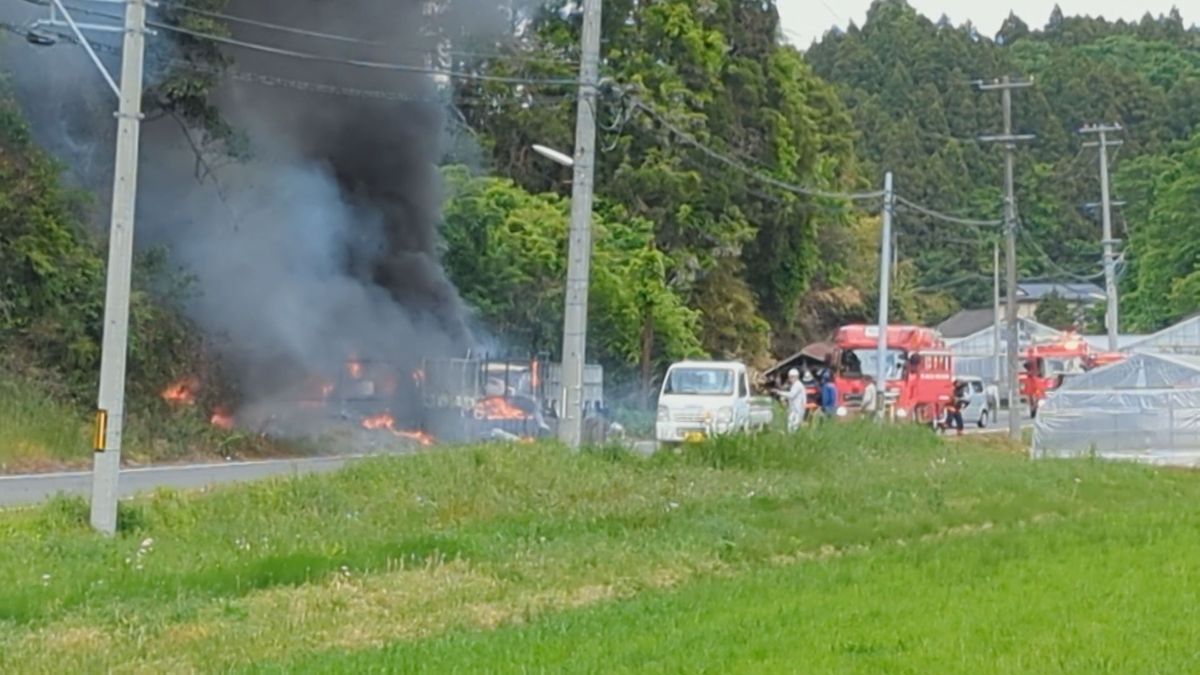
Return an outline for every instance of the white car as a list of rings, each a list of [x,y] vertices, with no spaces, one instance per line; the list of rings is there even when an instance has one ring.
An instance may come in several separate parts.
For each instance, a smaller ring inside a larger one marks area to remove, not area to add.
[[[967,396],[968,404],[962,411],[964,423],[974,423],[980,428],[985,428],[990,421],[994,421],[995,410],[982,378],[971,376],[957,376],[956,380],[967,385]]]
[[[656,438],[660,443],[677,443],[701,440],[710,436],[742,432],[769,425],[773,416],[769,407],[763,408],[752,398],[747,367],[739,362],[685,361],[672,365],[664,378],[658,402]]]

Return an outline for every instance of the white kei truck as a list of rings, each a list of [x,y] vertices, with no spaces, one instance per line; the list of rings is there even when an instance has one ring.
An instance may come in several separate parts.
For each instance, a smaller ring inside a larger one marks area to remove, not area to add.
[[[747,367],[741,362],[685,361],[672,364],[664,378],[658,401],[656,428],[656,440],[661,444],[674,444],[700,441],[713,436],[753,431],[767,428],[774,418],[770,400],[753,396]]]

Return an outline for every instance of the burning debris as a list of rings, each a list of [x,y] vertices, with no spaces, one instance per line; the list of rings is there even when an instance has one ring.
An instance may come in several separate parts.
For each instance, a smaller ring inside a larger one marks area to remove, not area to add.
[[[190,406],[196,404],[196,393],[199,389],[199,380],[193,377],[188,377],[177,381],[168,386],[161,392],[160,397],[169,404],[177,406]]]
[[[505,397],[493,396],[479,401],[474,408],[475,419],[484,420],[529,420],[534,418],[533,414],[526,411]]]
[[[412,441],[424,446],[432,446],[436,440],[430,435],[418,430],[396,430],[396,421],[388,412],[377,415],[363,419],[361,423],[362,427],[369,430],[387,430],[397,437]]]
[[[210,418],[210,424],[215,427],[224,430],[232,430],[235,425],[235,419],[225,408],[219,408],[215,410]]]

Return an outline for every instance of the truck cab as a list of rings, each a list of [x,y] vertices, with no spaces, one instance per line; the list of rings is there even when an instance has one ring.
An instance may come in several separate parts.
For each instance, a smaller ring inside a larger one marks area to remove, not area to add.
[[[1020,391],[1028,403],[1030,416],[1035,417],[1041,402],[1053,391],[1060,387],[1065,379],[1087,371],[1090,353],[1087,342],[1072,334],[1048,342],[1036,343],[1027,348],[1025,356],[1024,367],[1019,379]]]
[[[656,439],[661,443],[676,443],[698,441],[708,437],[745,431],[769,424],[771,413],[767,407],[765,419],[753,400],[747,367],[740,362],[686,361],[673,364],[664,377],[658,401]]]
[[[887,407],[895,418],[930,423],[939,418],[952,398],[952,356],[935,330],[919,326],[893,325],[888,327],[885,338],[884,367],[887,383],[876,385]],[[879,369],[878,348],[881,335],[877,325],[847,325],[838,330],[834,339],[835,347],[831,367],[838,393],[838,416],[852,416],[860,410],[866,376],[875,377]]]

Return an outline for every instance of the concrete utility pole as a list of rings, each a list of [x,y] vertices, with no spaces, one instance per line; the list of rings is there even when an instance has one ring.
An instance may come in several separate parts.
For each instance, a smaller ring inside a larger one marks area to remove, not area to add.
[[[1106,299],[1106,326],[1109,351],[1118,351],[1119,315],[1119,302],[1115,274],[1116,254],[1114,248],[1119,242],[1113,239],[1111,212],[1108,148],[1122,145],[1123,141],[1109,139],[1107,134],[1123,131],[1119,124],[1111,125],[1089,125],[1080,130],[1080,134],[1098,134],[1098,141],[1085,143],[1084,147],[1099,147],[1099,157],[1101,180],[1102,242],[1104,250],[1104,267]]]
[[[1017,291],[1016,232],[1017,227],[1014,173],[1016,142],[1034,139],[1033,135],[1013,135],[1012,89],[1033,87],[1033,81],[1013,81],[1006,75],[1001,81],[988,84],[979,83],[981,91],[1002,91],[1004,134],[1000,136],[986,136],[979,139],[985,142],[1003,142],[1005,149],[1005,234],[1007,302],[1006,312],[1007,354],[1007,383],[1009,406],[1009,432],[1012,439],[1020,439],[1020,420],[1014,412],[1019,405],[1019,392],[1018,388],[1019,368],[1018,340],[1019,336],[1016,295]]]
[[[999,241],[993,243],[993,343],[992,347],[993,353],[993,366],[994,376],[998,387],[1001,381],[1002,366],[1000,340],[1000,315],[1001,311],[1000,304],[1000,254]]]
[[[602,0],[583,0],[582,43],[574,160],[574,170],[568,250],[568,261],[562,355],[563,404],[559,427],[559,439],[570,448],[578,448],[582,441],[584,371],[586,359],[587,311],[592,241],[591,229],[595,156],[595,113],[599,75],[599,64]]]
[[[887,368],[886,359],[888,352],[887,337],[888,333],[891,271],[890,266],[892,262],[892,224],[894,208],[893,174],[890,170],[885,174],[884,197],[881,240],[878,324],[876,389],[876,413],[882,420],[886,407],[887,379]]]
[[[125,386],[135,209],[137,186],[145,38],[146,0],[126,0],[114,183],[112,202],[100,379],[96,425],[93,483],[91,505],[91,524],[98,532],[115,534],[117,522],[117,505],[125,398]]]

